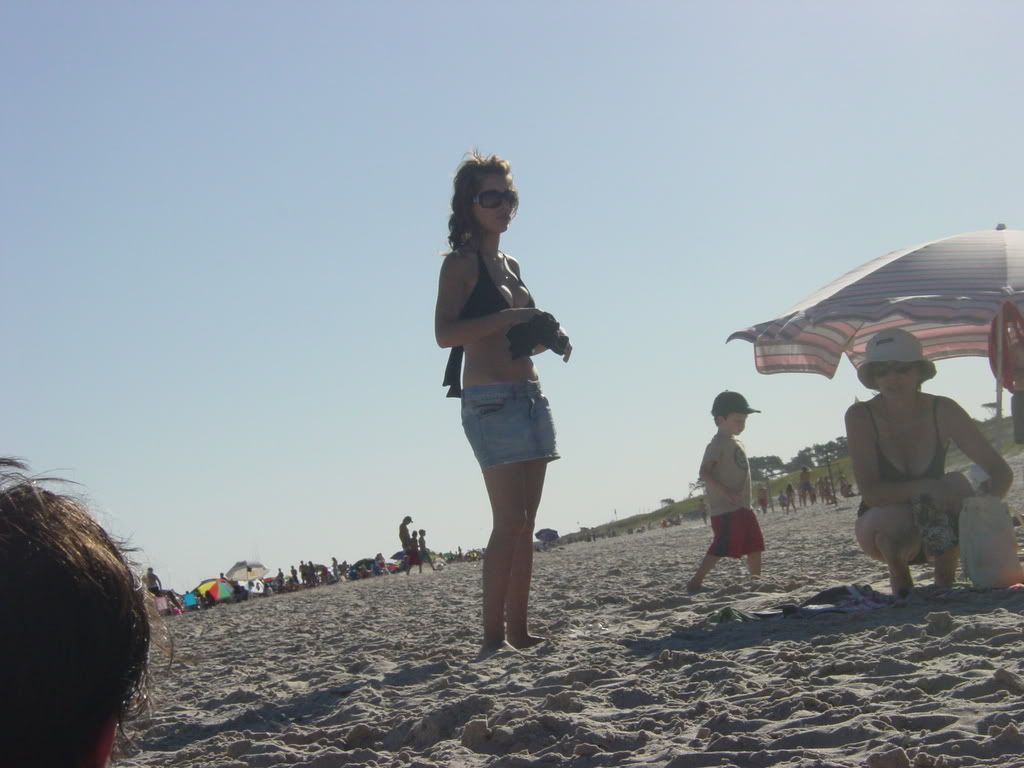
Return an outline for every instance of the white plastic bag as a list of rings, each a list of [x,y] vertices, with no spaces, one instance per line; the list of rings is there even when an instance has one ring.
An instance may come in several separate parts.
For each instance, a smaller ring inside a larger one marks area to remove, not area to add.
[[[994,496],[980,496],[966,499],[959,520],[959,538],[961,561],[963,572],[976,586],[984,588],[1001,588],[1024,582],[1024,572],[1018,559],[1016,539],[1006,503]]]

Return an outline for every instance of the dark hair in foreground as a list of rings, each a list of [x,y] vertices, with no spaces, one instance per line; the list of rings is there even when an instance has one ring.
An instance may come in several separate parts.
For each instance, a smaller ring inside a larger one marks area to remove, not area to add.
[[[509,189],[516,189],[512,183],[510,163],[496,155],[484,156],[474,149],[466,160],[459,167],[454,178],[454,189],[451,206],[452,210],[449,220],[449,244],[453,250],[465,244],[476,234],[477,224],[472,212],[473,198],[480,191],[484,178],[493,174],[509,179]]]
[[[70,767],[79,765],[95,744],[104,726],[114,718],[120,723],[142,700],[150,642],[150,628],[145,593],[121,547],[113,540],[76,499],[47,490],[24,474],[26,466],[17,460],[0,458],[0,616],[3,622],[0,647],[0,766]]]

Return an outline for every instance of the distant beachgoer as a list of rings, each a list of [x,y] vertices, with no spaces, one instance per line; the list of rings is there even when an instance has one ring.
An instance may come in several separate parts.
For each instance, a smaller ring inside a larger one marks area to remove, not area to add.
[[[686,586],[691,593],[700,589],[704,579],[722,557],[740,558],[746,555],[748,571],[754,576],[760,576],[764,546],[762,533],[752,507],[750,471],[744,447],[737,437],[744,431],[747,415],[761,412],[750,407],[746,399],[738,392],[724,391],[715,398],[711,411],[718,430],[705,450],[699,475],[705,483],[713,530],[713,540],[696,573]]]
[[[413,520],[410,516],[406,516],[402,521],[399,527],[399,537],[403,553],[403,557],[400,566],[400,570],[408,572],[410,565],[409,552],[412,540],[408,526]]]
[[[813,488],[810,476],[810,470],[806,465],[801,467],[801,471],[799,481],[799,499],[801,507],[807,507],[808,499],[813,493]]]
[[[0,615],[3,619],[0,646],[0,766],[76,767],[99,768],[107,765],[119,727],[145,701],[145,680],[152,632],[145,591],[122,547],[98,524],[79,500],[47,490],[41,482],[24,476],[25,466],[14,459],[0,459]]]
[[[796,511],[796,493],[792,483],[787,483],[785,490],[787,498],[787,509],[791,511]]]
[[[403,548],[408,548],[411,538],[408,526],[414,521],[410,516],[403,517],[403,519],[399,527],[399,534],[400,542]]]
[[[281,568],[280,567],[274,580],[274,591],[279,592],[283,590],[285,582],[285,577]]]
[[[856,495],[852,485],[843,472],[839,472],[837,480],[841,494],[845,499]]]
[[[331,573],[333,577],[334,582],[337,582],[339,579],[339,565],[336,557],[332,556],[331,561],[332,562],[331,569]]]
[[[450,397],[461,397],[463,427],[482,472],[492,511],[492,526],[483,573],[483,652],[492,652],[508,644],[521,649],[543,641],[530,633],[527,617],[533,558],[533,534],[548,462],[559,458],[549,403],[541,390],[532,356],[550,348],[568,362],[573,347],[554,317],[537,309],[521,277],[519,263],[499,250],[500,239],[518,208],[518,198],[508,162],[496,156],[485,157],[475,153],[456,172],[449,225],[449,251],[440,270],[435,317],[435,335],[439,346],[452,348],[444,379]]]
[[[299,584],[299,575],[294,565],[291,565],[290,570],[291,578],[290,582],[292,585],[297,587]]]
[[[768,487],[765,483],[758,487],[757,500],[763,516],[766,515],[769,504],[769,498],[770,492]]]
[[[426,562],[430,565],[432,570],[437,570],[433,562],[433,559],[426,544],[425,537],[425,530],[420,528],[419,535],[419,549],[420,569],[422,573],[422,563]]]
[[[789,498],[784,491],[781,491],[776,499],[779,503],[781,511],[785,512],[789,511]]]
[[[418,533],[414,530],[411,535],[408,549],[406,551],[406,558],[407,562],[406,575],[408,576],[413,566],[418,565],[420,574],[422,571],[422,561],[418,541]]]
[[[154,571],[152,567],[148,567],[145,577],[147,588],[153,595],[160,596],[162,593],[162,585],[161,581]]]
[[[1001,455],[990,445],[968,414],[954,400],[921,392],[921,384],[935,376],[935,365],[924,357],[920,342],[904,329],[881,331],[868,341],[858,377],[863,385],[879,393],[869,401],[856,403],[846,411],[846,430],[853,473],[863,497],[854,529],[861,548],[869,557],[887,564],[893,595],[908,595],[913,585],[909,564],[932,561],[935,585],[946,586],[954,583],[959,555],[956,536],[959,512],[965,498],[974,494],[969,482],[961,473],[945,473],[946,452],[951,441],[992,478],[991,493],[1002,498],[1012,483],[1013,473]]]
[[[833,492],[829,481],[826,477],[822,476],[817,479],[816,486],[817,494],[823,503],[834,503]]]

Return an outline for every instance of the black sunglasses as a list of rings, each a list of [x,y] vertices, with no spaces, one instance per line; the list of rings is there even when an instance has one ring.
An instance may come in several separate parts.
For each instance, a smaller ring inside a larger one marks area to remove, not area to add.
[[[503,191],[495,190],[485,190],[475,195],[472,202],[479,205],[483,208],[488,209],[498,208],[503,202],[507,202],[511,208],[515,209],[518,205],[518,194],[513,190],[507,190]]]
[[[892,373],[900,375],[906,374],[917,368],[917,363],[913,362],[879,362],[873,364],[872,374],[876,377],[884,377]]]

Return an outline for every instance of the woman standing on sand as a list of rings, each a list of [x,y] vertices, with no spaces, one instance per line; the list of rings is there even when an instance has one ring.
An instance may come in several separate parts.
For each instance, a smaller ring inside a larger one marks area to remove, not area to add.
[[[846,413],[846,428],[853,473],[863,496],[854,531],[864,553],[887,564],[893,595],[906,596],[913,585],[909,565],[933,561],[935,585],[948,586],[954,582],[959,552],[955,536],[959,511],[965,497],[972,495],[970,485],[961,473],[945,474],[945,456],[950,441],[991,476],[993,495],[1004,496],[1012,483],[1012,471],[961,407],[951,399],[920,392],[921,384],[936,374],[935,364],[925,359],[919,341],[907,331],[894,329],[877,333],[867,344],[865,361],[858,370],[858,378],[867,388],[879,391],[870,401],[853,404]]]
[[[572,349],[554,318],[538,310],[522,279],[518,262],[499,250],[500,235],[507,230],[519,203],[508,162],[494,155],[487,157],[474,153],[459,168],[455,177],[448,237],[450,248],[441,267],[435,315],[435,335],[439,346],[452,348],[444,381],[450,397],[461,397],[463,427],[482,471],[492,510],[492,528],[483,569],[483,604],[484,652],[490,652],[509,645],[522,649],[543,641],[528,631],[528,601],[532,570],[534,526],[544,484],[547,463],[558,458],[553,422],[547,398],[542,394],[531,355],[552,347],[568,361]],[[540,326],[540,336],[529,333]]]

